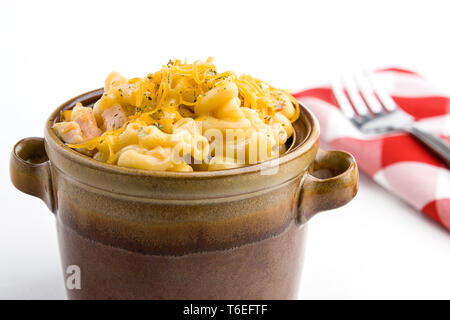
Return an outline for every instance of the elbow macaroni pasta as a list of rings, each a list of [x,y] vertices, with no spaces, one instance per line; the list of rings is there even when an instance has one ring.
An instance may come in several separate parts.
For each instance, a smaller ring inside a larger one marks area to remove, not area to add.
[[[95,103],[92,109],[77,105],[73,111],[62,111],[61,116],[62,121],[55,124],[54,129],[60,138],[64,140],[68,146],[93,157],[96,160],[121,166],[149,170],[176,171],[187,172],[205,170],[220,170],[248,165],[275,158],[286,150],[286,142],[293,133],[292,123],[299,117],[299,107],[297,101],[289,94],[248,75],[237,76],[231,72],[218,73],[210,57],[204,62],[197,61],[192,64],[183,63],[179,60],[171,61],[160,70],[141,78],[128,79],[113,71],[105,80],[103,96]]]

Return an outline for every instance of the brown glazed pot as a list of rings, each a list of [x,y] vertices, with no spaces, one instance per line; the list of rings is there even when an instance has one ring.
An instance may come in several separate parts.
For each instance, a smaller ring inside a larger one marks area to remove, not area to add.
[[[45,138],[25,138],[14,146],[10,163],[11,180],[19,190],[41,198],[55,215],[64,275],[70,265],[80,266],[81,288],[67,289],[69,299],[295,299],[302,267],[307,221],[317,212],[340,207],[352,199],[357,192],[358,172],[354,158],[346,152],[318,150],[319,124],[309,110],[302,106],[302,115],[295,125],[295,137],[290,149],[277,160],[241,168],[218,171],[185,173],[148,171],[120,167],[96,161],[65,146],[51,128],[62,109],[71,109],[78,101],[87,106],[91,105],[103,94],[100,89],[79,96],[65,103],[51,114],[45,128]],[[275,175],[264,174],[273,167],[278,171]]]

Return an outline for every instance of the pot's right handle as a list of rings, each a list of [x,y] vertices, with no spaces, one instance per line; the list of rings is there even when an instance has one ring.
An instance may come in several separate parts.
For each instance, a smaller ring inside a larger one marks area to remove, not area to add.
[[[358,188],[358,180],[359,176],[356,162],[351,154],[341,151],[329,151],[319,150],[315,160],[304,177],[300,192],[298,218],[299,222],[302,224],[306,222],[317,213],[323,211],[341,207],[353,199],[357,192]]]
[[[31,137],[20,140],[14,147],[10,159],[10,177],[13,184],[17,189],[25,193],[41,198],[52,212],[55,212],[55,206],[54,201],[50,168],[50,164],[45,150],[44,139],[42,138]]]

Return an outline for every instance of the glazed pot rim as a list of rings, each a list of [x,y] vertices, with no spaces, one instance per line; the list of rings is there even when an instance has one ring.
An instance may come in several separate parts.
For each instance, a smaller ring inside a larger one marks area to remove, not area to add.
[[[103,92],[103,88],[99,88],[79,95],[69,100],[61,105],[53,111],[47,120],[45,128],[45,136],[46,144],[51,143],[55,150],[65,157],[74,161],[83,166],[98,170],[120,175],[137,176],[141,177],[146,176],[159,178],[202,179],[233,176],[269,170],[275,166],[279,166],[296,158],[311,148],[315,144],[319,137],[320,129],[318,121],[312,112],[305,106],[299,102],[301,116],[297,121],[301,121],[302,117],[307,121],[308,131],[305,138],[299,145],[295,146],[277,158],[252,165],[228,169],[212,171],[177,172],[148,170],[123,167],[98,161],[90,157],[80,153],[66,146],[62,140],[57,136],[52,127],[61,110],[72,108],[76,103],[91,99],[96,97]]]

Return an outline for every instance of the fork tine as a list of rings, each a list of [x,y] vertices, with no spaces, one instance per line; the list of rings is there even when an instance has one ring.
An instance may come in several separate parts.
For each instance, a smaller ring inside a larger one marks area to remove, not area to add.
[[[369,117],[369,111],[366,104],[359,93],[359,91],[354,81],[351,76],[345,76],[343,77],[344,85],[345,85],[351,102],[355,108],[360,117],[365,118],[365,117]]]
[[[377,84],[372,75],[370,72],[365,71],[364,73],[373,90],[377,95],[384,107],[390,112],[392,112],[398,109],[397,105],[393,99],[391,97],[386,91],[381,89],[379,85]]]
[[[332,90],[335,97],[342,111],[347,118],[354,119],[356,115],[353,108],[347,98],[344,92],[344,90],[341,81],[337,80],[332,80],[331,85]]]
[[[365,75],[366,75],[366,71],[362,74],[355,74],[354,78],[365,100],[368,107],[375,115],[382,114],[383,110],[382,106],[376,97],[374,93],[374,89],[372,88],[371,84]]]

